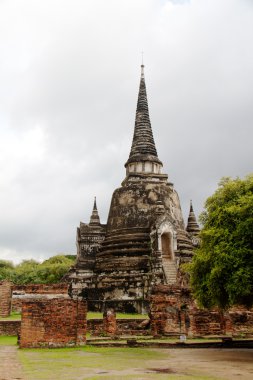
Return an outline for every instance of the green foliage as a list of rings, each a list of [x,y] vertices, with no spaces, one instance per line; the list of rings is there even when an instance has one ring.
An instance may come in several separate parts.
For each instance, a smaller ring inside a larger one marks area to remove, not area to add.
[[[63,276],[67,273],[70,268],[74,263],[75,257],[74,255],[57,255],[48,259],[41,263],[37,262],[34,260],[24,260],[19,264],[15,266],[10,262],[2,260],[0,262],[0,280],[9,280],[16,284],[41,284],[45,284],[56,283],[60,281]]]
[[[13,263],[9,261],[4,260],[0,260],[0,281],[5,280],[12,280],[12,274],[14,267]]]
[[[240,179],[223,178],[219,184],[219,187],[213,195],[206,200],[205,209],[200,218],[203,228],[200,234],[201,242],[200,248],[196,250],[192,263],[187,266],[191,276],[191,285],[195,296],[201,306],[209,308],[217,306],[223,309],[238,304],[249,306],[253,305],[253,174],[246,177],[244,180]]]
[[[13,269],[14,267],[13,263],[11,261],[1,260],[0,261],[0,269],[4,268],[7,269]]]

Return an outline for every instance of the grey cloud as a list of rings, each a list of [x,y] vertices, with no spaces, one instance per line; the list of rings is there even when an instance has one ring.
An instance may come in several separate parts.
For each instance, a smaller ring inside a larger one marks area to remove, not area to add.
[[[190,198],[198,215],[202,211],[204,201],[215,189],[221,176],[243,176],[252,171],[252,109],[253,87],[252,63],[253,7],[250,1],[223,0],[164,1],[77,1],[73,4],[67,1],[25,1],[19,2],[0,2],[0,120],[1,124],[0,189],[0,232],[0,257],[12,256],[16,260],[26,257],[43,258],[59,252],[75,252],[75,229],[80,220],[89,221],[94,195],[96,195],[101,219],[106,222],[112,191],[119,186],[125,175],[124,164],[127,160],[131,144],[140,72],[141,51],[144,50],[145,71],[152,126],[159,156],[180,197],[184,214],[187,219]]]

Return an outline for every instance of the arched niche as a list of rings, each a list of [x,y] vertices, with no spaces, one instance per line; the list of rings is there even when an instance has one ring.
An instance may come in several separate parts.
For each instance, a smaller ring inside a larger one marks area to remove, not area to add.
[[[173,245],[173,234],[170,232],[165,232],[161,234],[161,246],[162,254],[165,258],[166,257],[171,260],[174,258]]]
[[[174,260],[175,258],[174,252],[177,250],[177,236],[172,224],[168,221],[164,221],[159,227],[157,230],[158,240],[158,250],[162,252],[162,256],[166,257],[169,259]]]

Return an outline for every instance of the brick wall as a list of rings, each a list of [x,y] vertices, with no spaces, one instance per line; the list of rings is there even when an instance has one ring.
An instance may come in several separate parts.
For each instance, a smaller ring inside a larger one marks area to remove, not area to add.
[[[35,347],[60,347],[82,345],[86,343],[86,327],[87,303],[83,300],[74,300],[69,297],[67,293],[68,289],[68,285],[64,284],[58,284],[53,286],[45,285],[33,285],[25,287],[22,301],[22,314],[20,338],[20,348]]]
[[[232,308],[229,312],[229,316],[231,323],[231,328],[233,333],[238,335],[243,334],[241,335],[246,334],[253,335],[253,307],[249,310],[245,308],[241,307],[242,308]]]
[[[175,285],[157,285],[152,291],[150,298],[150,308],[151,330],[153,335],[159,335],[188,333],[190,320],[189,313],[189,307],[192,301],[190,295],[189,290]]]
[[[1,282],[0,283],[0,317],[6,317],[10,315],[11,307],[11,289],[12,283],[8,281],[3,281]]]
[[[150,333],[149,324],[147,327],[147,323],[148,324],[146,319],[116,319],[116,334],[120,336],[121,335],[149,335]],[[104,326],[104,320],[102,319],[89,319],[91,320],[87,320],[87,332],[94,336],[105,335],[106,333]],[[142,325],[145,323],[145,326]]]
[[[42,284],[19,285],[14,285],[12,288],[12,295],[14,298],[20,296],[27,294],[54,294],[58,295],[63,294],[68,294],[68,284],[66,283],[58,283],[56,284],[52,284],[48,285]]]
[[[12,298],[11,301],[11,310],[12,312],[16,312],[21,313],[22,309],[22,299],[20,298]]]
[[[15,336],[17,336],[18,335],[20,331],[21,321],[2,320],[1,322],[0,320],[0,335]]]
[[[11,311],[20,312],[21,314],[22,308],[22,300],[27,298],[28,296],[33,294],[34,295],[39,297],[40,294],[44,294],[59,295],[57,296],[63,295],[67,295],[68,291],[68,285],[65,283],[59,283],[61,284],[43,285],[45,284],[19,285],[13,285],[12,287],[11,310]]]
[[[151,296],[150,310],[152,335],[171,335],[184,334],[193,336],[216,335],[225,334],[229,325],[229,324],[224,315],[223,315],[217,310],[213,310],[211,311],[198,309],[195,302],[191,296],[189,289],[173,285],[158,285],[153,290]]]
[[[190,329],[189,333],[194,336],[218,335],[223,335],[232,331],[227,331],[226,327],[226,323],[224,315],[217,310],[201,310],[194,307],[190,314]]]
[[[253,334],[253,309],[247,310],[241,307],[236,307],[230,310],[225,313],[221,313],[218,309],[208,310],[199,309],[191,295],[189,289],[170,285],[159,285],[152,289],[150,300],[150,308],[151,330],[153,335],[185,334],[193,336],[219,335],[230,334],[236,335],[241,334]]]

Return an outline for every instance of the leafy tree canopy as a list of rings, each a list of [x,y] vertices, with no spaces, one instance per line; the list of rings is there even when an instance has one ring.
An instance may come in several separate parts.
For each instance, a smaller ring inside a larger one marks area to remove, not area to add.
[[[0,280],[9,280],[16,284],[45,284],[56,283],[60,281],[63,276],[67,273],[70,268],[74,263],[76,256],[74,255],[57,255],[48,259],[41,263],[34,260],[24,260],[19,264],[15,266],[11,262],[3,260],[0,261]]]
[[[224,178],[220,181],[219,186],[215,193],[206,200],[205,209],[200,218],[203,228],[200,234],[201,242],[200,248],[196,250],[192,263],[188,265],[191,278],[191,285],[195,296],[201,306],[209,308],[217,306],[223,309],[239,304],[247,306],[252,306],[253,302],[253,173],[244,179],[238,179]]]

